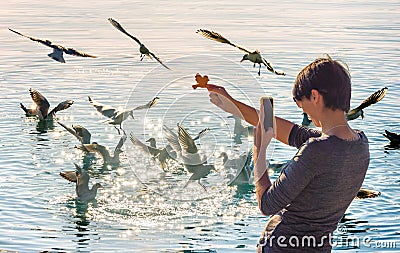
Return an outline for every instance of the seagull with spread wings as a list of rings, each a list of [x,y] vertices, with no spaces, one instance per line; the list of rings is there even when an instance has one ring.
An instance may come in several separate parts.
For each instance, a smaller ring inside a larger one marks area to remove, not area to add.
[[[122,152],[122,147],[125,142],[127,138],[128,137],[124,134],[120,139],[116,147],[115,147],[113,155],[111,155],[109,151],[105,146],[101,145],[96,142],[94,142],[90,144],[83,144],[80,146],[74,146],[77,148],[86,152],[97,153],[101,155],[104,164],[117,164],[121,163],[119,157]]]
[[[170,68],[165,65],[154,53],[150,52],[148,48],[143,44],[141,43],[139,39],[135,37],[130,34],[115,20],[111,18],[109,18],[108,21],[117,29],[132,39],[139,44],[140,47],[139,50],[141,54],[140,57],[141,57],[140,61],[142,61],[144,57],[144,56],[148,56],[151,60],[153,58],[157,60],[161,65],[170,70]]]
[[[109,118],[106,122],[113,125],[117,130],[119,135],[121,129],[124,133],[124,131],[122,128],[122,122],[125,121],[130,115],[134,120],[133,111],[134,110],[147,109],[152,107],[156,105],[158,100],[158,97],[154,98],[149,102],[145,105],[139,106],[133,109],[118,109],[98,102],[94,100],[89,96],[88,97],[89,101],[96,109],[99,112],[104,116],[105,116]],[[119,130],[115,125],[119,125]]]
[[[150,142],[150,145],[147,145],[142,142],[132,133],[130,135],[130,139],[132,143],[133,144],[141,150],[159,161],[161,168],[165,171],[167,167],[167,159],[173,159],[169,154],[169,153],[166,148],[167,147],[161,148],[157,148],[155,139],[153,138],[148,139],[146,142]]]
[[[26,116],[36,116],[41,120],[52,120],[55,115],[56,112],[67,109],[68,108],[75,102],[71,100],[66,100],[62,102],[61,102],[53,109],[49,112],[50,104],[46,98],[38,91],[34,89],[30,88],[32,89],[29,89],[30,95],[34,103],[35,104],[33,108],[26,108],[21,102],[20,104],[21,108],[25,111]]]
[[[76,164],[74,163],[76,170],[74,171],[66,171],[60,172],[60,176],[69,181],[72,182],[76,183],[75,192],[76,190],[77,199],[83,202],[87,202],[96,198],[98,188],[103,188],[101,184],[99,183],[94,184],[90,190],[88,185],[90,177],[89,176],[86,171]]]
[[[28,38],[33,41],[35,41],[51,48],[53,48],[53,52],[47,55],[51,58],[61,63],[65,63],[65,61],[63,57],[63,53],[64,53],[75,56],[86,57],[96,58],[96,56],[90,55],[79,51],[72,48],[67,48],[60,45],[53,44],[51,41],[34,38],[20,33],[16,31],[9,28],[9,30],[21,36]]]
[[[164,135],[169,144],[172,148],[171,151],[173,151],[172,157],[177,157],[183,164],[188,170],[190,173],[190,166],[195,165],[202,164],[206,162],[206,157],[200,157],[200,154],[198,154],[198,149],[195,141],[200,138],[207,134],[211,130],[208,128],[204,129],[198,133],[198,135],[193,138],[191,136],[184,127],[178,124],[178,134],[176,134],[164,124],[163,129]]]
[[[378,102],[383,99],[386,94],[388,88],[386,87],[382,88],[382,89],[375,92],[361,103],[359,106],[349,111],[346,115],[346,117],[347,121],[357,119],[360,115],[363,120],[364,118],[364,113],[363,109]]]
[[[261,54],[257,49],[253,52],[252,52],[240,46],[234,44],[220,34],[216,32],[203,29],[200,29],[196,31],[196,32],[204,37],[218,42],[227,44],[237,48],[242,51],[246,53],[243,57],[241,61],[242,62],[246,60],[248,60],[254,63],[255,68],[255,64],[259,64],[259,68],[258,75],[260,75],[261,64],[265,65],[269,71],[277,75],[285,75],[285,73],[276,71],[272,66]]]

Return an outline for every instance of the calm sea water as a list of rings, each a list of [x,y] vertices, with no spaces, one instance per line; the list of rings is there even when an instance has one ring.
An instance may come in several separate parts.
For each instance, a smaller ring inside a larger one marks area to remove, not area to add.
[[[388,142],[382,135],[385,129],[400,132],[399,89],[400,3],[396,1],[343,1],[320,3],[313,1],[249,1],[238,3],[231,1],[56,1],[9,1],[1,4],[0,96],[2,105],[0,112],[0,250],[27,252],[51,251],[60,252],[254,252],[258,237],[267,219],[260,215],[252,187],[228,187],[227,171],[221,169],[211,173],[203,182],[207,188],[206,192],[196,182],[183,187],[190,175],[180,170],[164,172],[153,161],[127,142],[119,166],[104,166],[99,158],[88,170],[93,182],[101,182],[105,187],[99,190],[97,202],[83,204],[75,201],[74,185],[59,176],[60,171],[73,169],[73,162],[82,164],[82,154],[73,147],[79,143],[56,123],[45,126],[25,117],[18,103],[30,105],[29,88],[37,89],[45,95],[53,107],[64,98],[76,101],[71,108],[58,114],[58,120],[68,125],[81,124],[91,131],[93,140],[113,150],[120,137],[112,126],[103,123],[104,119],[88,102],[87,95],[100,102],[118,107],[133,107],[147,102],[155,96],[160,97],[159,104],[151,110],[135,113],[135,120],[127,120],[123,127],[143,140],[154,136],[161,146],[165,144],[161,129],[162,123],[174,129],[179,121],[193,135],[205,127],[212,129],[200,142],[201,151],[209,156],[211,163],[219,163],[218,152],[227,151],[231,157],[240,155],[252,146],[245,137],[239,145],[232,140],[233,121],[228,115],[209,103],[207,93],[202,90],[192,91],[195,73],[208,74],[212,83],[225,85],[232,94],[248,104],[258,105],[259,96],[270,95],[275,97],[276,114],[298,123],[302,120],[301,112],[291,100],[291,88],[296,74],[307,64],[324,53],[343,60],[350,66],[353,83],[352,108],[376,90],[388,86],[388,93],[381,102],[365,110],[365,119],[351,121],[352,127],[364,130],[370,140],[371,162],[364,184],[368,188],[381,191],[382,195],[376,199],[354,200],[335,234],[339,238],[354,238],[353,243],[338,243],[333,252],[393,252],[400,249],[400,197],[399,150],[384,150]],[[205,39],[194,32],[201,28],[217,31],[232,41],[250,50],[259,49],[276,69],[286,72],[287,76],[274,76],[263,69],[260,78],[250,62],[239,63],[243,53],[237,49]],[[7,28],[99,56],[95,59],[65,56],[67,64],[60,64],[45,56],[52,50],[12,33]],[[138,45],[108,24],[108,17],[113,17],[157,54],[174,71],[169,71],[150,59],[139,61]],[[272,163],[284,163],[294,155],[295,149],[274,142],[269,153]],[[271,171],[273,179],[279,173]]]

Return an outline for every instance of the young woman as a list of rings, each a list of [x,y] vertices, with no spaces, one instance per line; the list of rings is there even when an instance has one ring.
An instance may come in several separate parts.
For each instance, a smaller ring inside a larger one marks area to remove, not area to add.
[[[257,198],[261,212],[265,215],[272,215],[265,228],[259,243],[258,252],[332,252],[331,236],[341,218],[361,187],[369,164],[369,148],[367,138],[363,132],[354,130],[347,124],[344,113],[349,112],[351,92],[351,86],[350,75],[344,65],[328,57],[314,60],[298,74],[293,87],[293,98],[298,107],[310,116],[315,126],[320,127],[321,131],[309,129],[292,123],[280,117],[275,117],[276,127],[273,134],[272,129],[263,129],[263,121],[264,113],[261,107],[260,120],[258,110],[236,100],[229,95],[223,87],[212,85],[208,86],[210,101],[222,109],[228,112],[240,117],[256,127],[254,137],[255,185]],[[276,139],[286,144],[297,147],[298,151],[282,171],[278,179],[272,183],[266,170],[266,150],[269,143],[274,134]]]

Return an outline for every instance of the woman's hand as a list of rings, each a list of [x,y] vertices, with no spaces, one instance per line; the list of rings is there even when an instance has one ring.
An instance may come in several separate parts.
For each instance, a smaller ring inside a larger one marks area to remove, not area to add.
[[[264,124],[263,124],[265,116],[264,108],[261,104],[260,108],[259,121],[257,125],[254,129],[254,145],[257,149],[258,151],[261,149],[266,150],[271,140],[274,136],[274,132],[273,128],[269,127],[266,131],[264,128]]]
[[[235,104],[235,100],[229,94],[225,89],[224,87],[212,84],[207,84],[207,88],[210,93],[209,95],[210,99],[210,101],[218,107],[227,112],[236,115],[239,111],[239,110]]]
[[[261,198],[262,194],[271,184],[267,173],[264,173],[267,171],[266,152],[268,146],[271,140],[274,136],[273,128],[269,127],[266,132],[263,124],[265,115],[264,114],[264,108],[261,104],[260,109],[259,120],[257,125],[254,129],[254,146],[253,150],[254,170],[254,180],[256,187],[256,191],[258,199]],[[261,187],[259,182],[262,182]]]

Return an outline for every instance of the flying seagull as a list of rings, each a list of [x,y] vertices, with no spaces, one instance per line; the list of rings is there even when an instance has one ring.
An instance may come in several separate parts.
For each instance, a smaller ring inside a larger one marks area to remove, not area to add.
[[[185,128],[178,124],[178,134],[176,134],[170,129],[164,125],[163,130],[166,139],[172,148],[177,157],[183,164],[188,170],[190,173],[190,166],[195,165],[202,164],[206,162],[206,157],[200,157],[200,154],[198,154],[198,149],[195,141],[200,138],[207,134],[210,130],[209,128],[203,129],[196,137],[192,138]]]
[[[88,185],[90,177],[86,172],[85,170],[84,170],[76,164],[74,162],[76,170],[74,171],[66,171],[60,172],[60,176],[61,176],[65,179],[71,182],[75,182],[76,184],[75,190],[77,195],[77,199],[83,202],[88,202],[86,201],[94,200],[96,197],[98,188],[102,188],[102,185],[99,183],[94,184],[90,190]]]
[[[38,116],[40,120],[49,119],[47,120],[52,120],[56,112],[67,109],[68,108],[75,102],[71,100],[66,100],[62,102],[61,102],[53,109],[49,112],[50,105],[46,98],[38,91],[34,89],[30,88],[32,89],[29,89],[30,95],[36,107],[32,108],[26,108],[21,102],[20,104],[21,108],[25,111],[26,116]]]
[[[128,36],[139,44],[140,47],[139,50],[141,54],[141,58],[140,61],[142,61],[144,57],[144,56],[148,56],[151,60],[154,57],[161,65],[170,70],[170,68],[165,65],[154,53],[150,52],[148,48],[143,44],[135,37],[130,34],[115,20],[111,18],[109,18],[108,21],[117,29]]]
[[[255,68],[255,64],[259,64],[259,69],[258,74],[260,77],[260,74],[261,64],[265,65],[269,71],[277,75],[285,75],[285,73],[276,71],[271,65],[261,54],[257,49],[253,52],[252,52],[244,48],[234,44],[220,34],[216,32],[210,31],[204,29],[200,29],[195,32],[197,33],[211,40],[212,40],[230,45],[237,48],[242,51],[246,53],[243,57],[241,61],[242,62],[246,60],[248,60],[254,63]]]
[[[81,144],[90,144],[91,139],[91,135],[89,131],[84,127],[80,125],[72,125],[72,128],[71,128],[60,122],[56,122],[69,132],[77,138]]]
[[[386,87],[385,87],[380,90],[377,91],[370,96],[366,99],[357,107],[349,111],[346,115],[346,117],[347,121],[356,119],[356,117],[357,119],[360,115],[363,120],[364,118],[364,114],[363,109],[378,102],[383,99],[386,94],[388,88]]]
[[[66,48],[60,45],[58,45],[52,44],[52,42],[48,40],[37,39],[20,33],[16,31],[9,28],[7,28],[11,31],[17,34],[30,39],[30,40],[38,42],[49,47],[53,48],[53,52],[47,55],[51,58],[61,63],[65,63],[65,61],[63,57],[63,53],[76,56],[87,57],[96,58],[96,56],[90,55],[76,50],[72,48]]]
[[[86,152],[98,153],[102,156],[104,165],[105,164],[118,164],[120,163],[119,156],[123,151],[121,149],[127,138],[127,137],[128,136],[124,135],[120,138],[119,142],[115,148],[112,156],[109,151],[106,147],[95,142],[94,142],[90,144],[82,144],[81,146],[77,146],[75,147]]]

